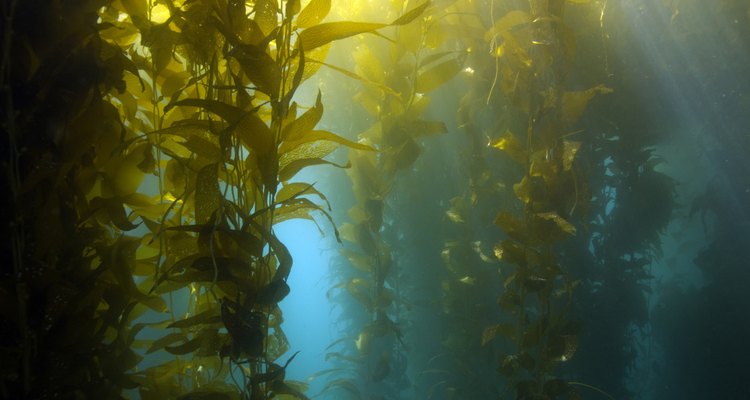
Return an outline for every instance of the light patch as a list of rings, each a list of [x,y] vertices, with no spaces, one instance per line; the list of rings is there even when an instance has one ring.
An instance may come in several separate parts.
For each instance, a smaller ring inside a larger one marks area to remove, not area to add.
[[[158,4],[151,9],[150,21],[157,24],[161,24],[166,22],[170,17],[170,11],[166,6],[162,4]]]

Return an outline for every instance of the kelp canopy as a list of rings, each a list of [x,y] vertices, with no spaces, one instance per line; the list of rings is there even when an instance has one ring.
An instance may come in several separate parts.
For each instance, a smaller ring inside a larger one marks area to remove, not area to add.
[[[62,398],[223,399],[491,399],[548,400],[610,398],[744,398],[748,351],[741,338],[749,333],[744,295],[749,167],[740,150],[750,149],[746,71],[750,6],[741,1],[473,0],[79,0],[73,1],[3,0],[1,97],[3,262],[0,268],[0,399]],[[280,237],[277,225],[291,220],[311,223],[328,236],[334,250],[326,294],[338,315],[337,331],[310,380],[290,374],[304,345],[287,340],[281,303],[295,290],[288,277],[306,260],[295,260],[290,239]],[[712,62],[688,59],[690,50],[712,56]],[[706,366],[728,365],[708,374]]]

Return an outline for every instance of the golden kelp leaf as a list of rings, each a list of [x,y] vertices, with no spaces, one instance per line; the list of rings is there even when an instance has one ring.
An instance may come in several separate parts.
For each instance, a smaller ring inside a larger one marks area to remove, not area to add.
[[[235,133],[243,145],[257,154],[265,154],[269,152],[274,143],[274,139],[273,134],[267,124],[255,113],[246,113],[237,124],[234,130]]]
[[[347,222],[341,225],[339,229],[342,238],[347,241],[354,243],[357,243],[356,230],[355,225]]]
[[[266,35],[270,34],[278,25],[278,17],[277,0],[256,0],[254,10],[255,16],[254,20]]]
[[[397,148],[394,152],[390,152],[384,162],[384,170],[390,172],[410,167],[418,158],[421,153],[421,148],[413,139],[409,139]]]
[[[369,80],[363,77],[345,69],[326,63],[314,60],[310,60],[310,62],[318,63],[343,74],[351,78],[375,87],[395,96],[400,98],[400,94],[388,86],[376,81]]]
[[[372,32],[376,30],[387,26],[387,24],[379,23],[356,22],[347,21],[325,23],[313,26],[302,31],[299,35],[301,46],[306,52],[331,42],[353,36],[358,34]]]
[[[163,348],[174,343],[180,342],[184,342],[188,340],[186,335],[182,333],[171,333],[153,341],[150,346],[146,351],[146,354],[150,354]]]
[[[132,19],[133,17],[142,19],[141,23],[147,20],[147,16],[149,4],[147,0],[120,0],[120,2],[127,13]],[[135,21],[133,23],[139,23],[141,22]]]
[[[315,188],[312,184],[297,182],[293,183],[287,183],[277,192],[276,199],[276,203],[282,203],[288,200],[295,199],[300,196],[314,195],[325,201],[329,209],[331,208],[326,196]]]
[[[490,146],[506,152],[512,159],[520,164],[525,164],[527,160],[526,154],[523,148],[511,131],[507,130],[502,136],[495,141],[490,143]]]
[[[488,343],[492,341],[497,335],[499,333],[507,338],[512,338],[514,335],[514,330],[513,326],[506,324],[496,324],[488,327],[484,329],[482,336],[482,341],[481,345],[484,346]]]
[[[369,273],[373,272],[373,258],[360,253],[349,250],[344,249],[339,252],[348,259],[351,265],[360,270]],[[353,233],[349,233],[350,227],[353,229],[349,223],[349,227],[343,226],[341,227],[342,237],[350,242],[353,237]],[[348,230],[346,234],[344,234],[344,230]]]
[[[283,142],[279,150],[281,155],[293,150],[304,144],[322,141],[327,141],[337,143],[354,149],[368,151],[376,151],[376,149],[368,145],[351,141],[328,131],[320,130],[315,130],[308,133],[298,140],[291,142]]]
[[[291,179],[302,169],[310,166],[319,165],[329,165],[334,167],[346,169],[350,168],[350,164],[341,165],[336,163],[318,158],[311,158],[307,159],[297,159],[288,163],[281,168],[279,172],[279,181],[286,181]]]
[[[302,81],[306,81],[316,74],[317,74],[320,69],[323,65],[322,63],[315,60],[325,60],[328,55],[328,51],[332,48],[330,42],[329,44],[321,46],[317,48],[310,51],[305,50],[305,68],[304,73],[302,77]]]
[[[301,139],[317,125],[321,118],[324,111],[323,105],[321,101],[321,94],[319,90],[315,105],[304,113],[298,118],[287,124],[282,130],[281,137],[283,141],[296,141]],[[281,153],[285,152],[283,149]]]
[[[205,311],[189,317],[176,321],[172,323],[167,326],[168,329],[175,328],[184,329],[194,327],[199,325],[208,324],[217,324],[222,322],[218,309],[210,309]]]
[[[574,4],[587,4],[591,3],[591,0],[566,0],[566,2]]]
[[[524,176],[520,182],[513,185],[513,189],[515,196],[525,204],[529,204],[532,200],[532,186],[537,180],[532,181],[528,176]]]
[[[415,90],[420,93],[427,93],[437,88],[445,83],[455,76],[463,68],[464,57],[461,56],[450,59],[422,72],[417,76]]]
[[[519,241],[523,242],[526,236],[526,227],[524,222],[517,218],[507,211],[500,211],[497,215],[493,223],[504,230],[510,237]]]
[[[463,197],[459,196],[451,199],[450,201],[451,205],[450,209],[446,211],[446,214],[451,221],[455,223],[465,223],[464,215],[466,212],[466,206]]]
[[[570,126],[577,121],[585,110],[589,101],[597,94],[607,94],[612,92],[614,90],[604,85],[599,85],[584,91],[564,92],[562,100],[562,112],[561,116],[563,124],[566,126]]]
[[[318,140],[316,141],[306,142],[296,146],[292,149],[286,151],[280,155],[279,163],[280,169],[284,169],[290,164],[295,161],[307,159],[321,159],[329,154],[338,148],[340,144],[325,140]],[[279,178],[283,181],[288,179]]]
[[[487,31],[484,36],[485,41],[489,42],[493,40],[496,36],[509,31],[513,28],[519,25],[531,23],[532,19],[530,14],[526,12],[518,10],[514,10],[509,12],[499,19],[493,24],[492,28]]]
[[[309,4],[301,11],[296,21],[296,26],[299,28],[308,28],[318,24],[327,16],[330,11],[331,5],[331,0],[311,0]]]
[[[547,356],[555,360],[564,362],[570,360],[577,351],[578,343],[578,339],[576,335],[569,335],[564,334],[560,335],[556,335],[548,340],[546,352]]]
[[[243,110],[233,105],[216,100],[196,98],[186,98],[188,99],[179,100],[169,104],[164,107],[164,113],[169,112],[174,106],[193,107],[201,108],[220,117],[226,121],[231,123],[236,121],[244,114]]]
[[[124,198],[137,191],[143,179],[144,175],[138,165],[144,160],[144,147],[148,146],[145,143],[134,148],[126,155],[114,158],[106,165],[106,173],[104,181],[103,194],[106,197],[117,197]]]
[[[278,98],[281,81],[281,72],[274,59],[266,52],[264,48],[257,46],[246,44],[234,47],[229,55],[235,58],[240,64],[243,71],[250,81],[255,84],[258,90],[266,94],[273,99]]]
[[[416,120],[411,120],[403,124],[402,125],[402,129],[408,130],[411,136],[415,138],[425,136],[430,136],[447,132],[448,130],[444,122],[440,121],[430,121],[418,119]]]
[[[546,212],[544,213],[537,213],[536,216],[541,218],[545,220],[553,221],[562,231],[571,235],[575,235],[576,231],[576,228],[566,220],[558,215],[557,213],[553,212]]]
[[[367,45],[361,43],[353,53],[353,57],[356,63],[356,67],[355,71],[364,78],[376,82],[385,82],[386,76],[383,66],[379,59]]]
[[[522,245],[512,240],[504,240],[493,248],[495,257],[502,261],[517,265],[527,265],[529,262],[528,258],[533,252],[526,251]]]
[[[290,17],[299,13],[301,8],[301,4],[300,0],[288,0],[285,9],[287,17]]]
[[[563,150],[562,159],[563,167],[565,171],[569,171],[572,167],[575,157],[581,145],[581,141],[571,141],[563,140]]]
[[[195,219],[198,224],[202,224],[209,223],[212,215],[220,207],[221,195],[219,188],[218,175],[218,165],[214,163],[203,167],[198,173],[196,179],[195,208]]]
[[[430,4],[430,0],[429,0],[405,13],[400,17],[392,22],[391,25],[404,25],[409,23],[419,17]]]
[[[370,296],[372,289],[371,284],[366,280],[359,278],[355,278],[346,283],[345,287],[348,293],[356,300],[365,307],[370,310],[373,308],[373,301]]]

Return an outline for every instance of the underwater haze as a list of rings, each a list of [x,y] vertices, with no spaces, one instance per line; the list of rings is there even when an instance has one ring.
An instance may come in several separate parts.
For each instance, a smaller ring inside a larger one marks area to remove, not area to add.
[[[750,399],[750,79],[750,3],[746,0],[275,0],[2,0],[2,179],[3,264],[0,268],[0,399],[357,400],[663,400]]]

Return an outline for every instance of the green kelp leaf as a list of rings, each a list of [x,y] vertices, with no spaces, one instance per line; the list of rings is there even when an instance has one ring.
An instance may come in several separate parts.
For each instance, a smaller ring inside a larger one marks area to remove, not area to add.
[[[512,339],[515,337],[515,329],[512,325],[506,324],[496,324],[488,327],[484,329],[482,336],[482,340],[481,345],[484,346],[488,343],[494,340],[498,333],[505,337],[505,338]]]
[[[392,22],[390,25],[403,25],[407,24],[411,22],[420,16],[431,3],[431,1],[429,0],[420,5],[405,13],[400,17]]]
[[[561,115],[562,121],[565,126],[570,126],[576,123],[586,108],[591,99],[598,94],[605,94],[612,93],[614,90],[604,85],[599,85],[584,91],[568,92],[563,93]]]
[[[566,233],[574,236],[576,232],[576,228],[566,220],[558,215],[557,213],[553,212],[546,212],[544,213],[537,213],[536,216],[545,220],[551,221],[555,223],[559,229]]]
[[[327,16],[330,11],[331,5],[331,0],[311,0],[310,2],[299,14],[296,21],[296,26],[299,28],[308,28],[318,24]]]
[[[221,193],[219,188],[218,175],[218,164],[211,164],[204,167],[198,172],[197,177],[195,199],[195,220],[200,224],[204,224],[209,223],[214,212],[220,207],[221,201]]]
[[[525,151],[513,133],[508,130],[507,129],[502,136],[495,141],[490,143],[490,146],[505,152],[507,154],[515,161],[520,164],[525,165],[527,159]]]
[[[221,323],[221,317],[218,309],[210,309],[190,317],[185,318],[181,320],[176,321],[172,323],[167,326],[168,329],[175,328],[184,329],[194,327],[199,325],[208,324],[212,324]]]
[[[442,62],[418,74],[416,81],[415,90],[420,93],[427,93],[441,86],[455,76],[458,72],[462,70],[465,56],[464,58],[463,55]]]
[[[301,46],[306,52],[334,41],[353,36],[358,34],[371,32],[389,25],[381,23],[356,22],[347,21],[324,23],[310,27],[300,32],[299,37]]]
[[[231,123],[237,121],[245,112],[241,109],[232,105],[216,100],[210,99],[192,98],[188,98],[173,102],[164,107],[164,113],[169,112],[174,106],[191,107],[195,107],[203,109],[214,114]]]
[[[246,44],[235,47],[229,54],[237,60],[248,79],[255,84],[258,90],[266,94],[273,99],[278,99],[281,82],[281,72],[275,61],[265,50],[266,49],[254,45]]]

